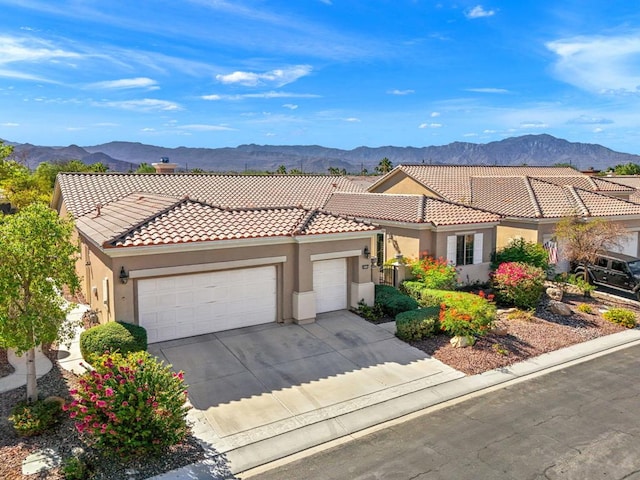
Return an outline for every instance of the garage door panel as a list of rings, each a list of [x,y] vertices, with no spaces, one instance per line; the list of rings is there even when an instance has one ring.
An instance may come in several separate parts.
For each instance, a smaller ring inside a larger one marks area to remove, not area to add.
[[[316,301],[316,313],[347,309],[347,263],[345,258],[313,262],[313,285]]]
[[[142,279],[137,282],[139,323],[148,330],[149,341],[153,342],[204,334],[224,330],[276,321],[276,303],[277,293],[276,270],[273,266],[234,270],[233,271],[211,272],[150,279]]]

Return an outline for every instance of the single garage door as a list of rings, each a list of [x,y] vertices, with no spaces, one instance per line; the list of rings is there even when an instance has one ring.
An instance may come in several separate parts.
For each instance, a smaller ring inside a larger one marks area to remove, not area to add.
[[[144,279],[138,280],[138,312],[139,324],[147,329],[149,343],[181,338],[276,321],[276,268],[272,266]]]
[[[337,259],[319,261],[313,262],[313,288],[315,293],[316,303],[316,313],[347,309],[347,263],[345,258]]]

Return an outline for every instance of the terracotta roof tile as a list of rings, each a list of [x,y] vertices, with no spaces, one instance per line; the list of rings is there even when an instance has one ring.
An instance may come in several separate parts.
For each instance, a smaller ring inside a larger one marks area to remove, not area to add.
[[[507,177],[497,178],[479,177],[472,180],[472,205],[509,216],[532,218],[557,218],[577,214],[585,216],[593,216],[640,215],[640,205],[628,201],[569,185],[561,185],[538,178],[522,177]]]
[[[129,196],[100,208],[100,215],[95,211],[79,218],[76,223],[79,230],[106,248],[180,244],[197,242],[239,239],[252,239],[268,237],[283,237],[369,231],[376,230],[375,226],[322,211],[298,207],[232,208],[222,208],[187,199],[179,200],[175,198],[158,198],[156,208],[143,208],[128,222],[122,222],[122,207],[142,202],[140,194]]]
[[[366,191],[363,183],[354,181],[344,176],[304,175],[244,175],[174,174],[62,173],[57,178],[61,193],[68,210],[75,217],[79,217],[95,209],[98,204],[104,205],[121,199],[134,192],[141,192],[168,195],[181,198],[185,196],[213,205],[220,205],[228,207],[302,206],[308,208],[320,208],[334,191]]]
[[[501,218],[497,214],[443,200],[420,195],[357,193],[343,193],[339,192],[332,195],[325,206],[326,210],[351,217],[412,223],[430,223],[436,226],[477,223],[497,222]]]

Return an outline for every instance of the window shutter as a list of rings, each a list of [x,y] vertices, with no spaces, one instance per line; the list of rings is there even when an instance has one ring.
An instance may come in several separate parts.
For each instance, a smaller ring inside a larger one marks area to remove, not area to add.
[[[483,233],[474,233],[474,245],[473,260],[473,264],[478,264],[483,263]]]
[[[455,265],[456,263],[457,238],[455,235],[447,236],[447,259],[448,263]]]

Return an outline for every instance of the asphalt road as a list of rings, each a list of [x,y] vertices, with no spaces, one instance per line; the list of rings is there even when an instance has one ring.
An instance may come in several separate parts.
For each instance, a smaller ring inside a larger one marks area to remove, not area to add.
[[[384,429],[342,445],[251,477],[255,480],[313,480],[362,480],[366,479],[417,480],[513,479],[518,480],[570,480],[613,479],[640,480],[640,345],[510,386]]]

